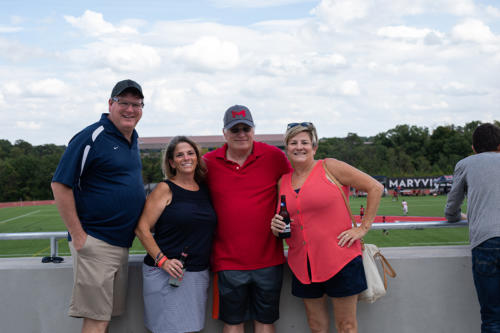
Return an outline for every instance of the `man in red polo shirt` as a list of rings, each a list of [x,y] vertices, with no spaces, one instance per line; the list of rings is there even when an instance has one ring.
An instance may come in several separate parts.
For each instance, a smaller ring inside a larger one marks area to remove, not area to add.
[[[252,116],[248,108],[240,105],[234,105],[225,112],[223,132],[226,142],[224,146],[204,155],[208,170],[207,179],[218,220],[212,251],[212,268],[217,274],[220,310],[219,317],[224,323],[224,333],[244,332],[244,321],[253,320],[255,332],[275,332],[274,323],[279,317],[279,300],[282,281],[284,257],[282,241],[272,235],[269,224],[276,211],[277,203],[277,183],[281,176],[291,170],[290,164],[282,151],[275,147],[261,142],[254,141],[254,124]]]

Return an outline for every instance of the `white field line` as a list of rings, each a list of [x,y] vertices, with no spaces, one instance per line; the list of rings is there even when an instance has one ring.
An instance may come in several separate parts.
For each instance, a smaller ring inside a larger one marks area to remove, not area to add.
[[[6,220],[0,221],[0,224],[14,220],[21,218],[38,213],[39,212],[41,211],[39,210],[38,210],[25,214],[15,217],[11,218]]]

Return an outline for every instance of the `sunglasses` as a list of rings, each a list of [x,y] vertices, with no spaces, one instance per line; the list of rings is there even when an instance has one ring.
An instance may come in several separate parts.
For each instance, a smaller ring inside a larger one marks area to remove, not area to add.
[[[234,134],[236,134],[242,131],[246,133],[247,133],[251,131],[252,127],[246,126],[242,127],[233,127],[229,129],[230,132]]]
[[[300,125],[300,126],[304,127],[308,127],[313,126],[312,122],[303,122],[299,123],[295,122],[293,123],[289,123],[287,126],[287,130],[291,129],[292,128]]]
[[[64,261],[64,258],[56,256],[45,256],[47,257],[43,257],[41,261],[43,262],[41,263],[47,263],[51,262],[56,263],[60,263]]]

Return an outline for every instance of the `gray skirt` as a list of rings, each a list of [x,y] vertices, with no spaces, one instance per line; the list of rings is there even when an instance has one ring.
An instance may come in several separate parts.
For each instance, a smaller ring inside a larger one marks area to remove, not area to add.
[[[209,273],[208,269],[200,272],[185,272],[183,280],[179,287],[171,287],[168,282],[170,275],[163,270],[157,267],[153,267],[143,264],[143,282],[144,316],[145,326],[151,331],[155,333],[171,333],[192,332],[201,331],[204,326],[209,283]]]

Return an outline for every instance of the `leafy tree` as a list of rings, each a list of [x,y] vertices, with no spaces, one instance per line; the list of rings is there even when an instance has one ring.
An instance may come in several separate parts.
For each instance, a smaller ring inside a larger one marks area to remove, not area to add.
[[[455,165],[461,159],[472,154],[472,133],[482,122],[473,121],[461,126],[450,125],[439,126],[432,131],[425,127],[398,125],[394,128],[369,138],[350,133],[344,138],[321,138],[316,158],[332,157],[346,162],[371,175],[378,175],[390,177],[419,176],[438,176],[452,173]],[[66,147],[50,144],[34,146],[23,140],[17,140],[13,145],[7,140],[0,140],[0,201],[35,200],[52,199],[50,184],[53,174]],[[162,153],[154,150],[141,152],[144,184],[157,183],[163,179],[161,168]],[[500,125],[500,121],[494,121],[496,125]],[[208,152],[206,148],[201,153]]]
[[[16,201],[19,199],[18,192],[18,176],[15,168],[11,165],[10,160],[6,159],[4,160],[0,160],[0,201],[6,202],[7,201]]]
[[[12,149],[12,144],[7,140],[0,139],[0,160],[1,160],[9,156]]]

